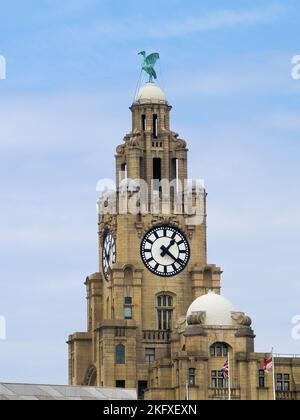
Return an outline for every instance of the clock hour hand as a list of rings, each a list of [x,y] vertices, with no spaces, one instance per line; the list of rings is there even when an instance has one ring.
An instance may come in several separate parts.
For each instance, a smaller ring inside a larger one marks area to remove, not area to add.
[[[161,256],[164,257],[166,255],[170,256],[173,260],[177,261],[177,258],[164,246],[162,246],[161,249],[162,251]]]
[[[170,256],[174,259],[175,259],[173,255],[169,252],[170,248],[175,244],[175,240],[173,238],[170,243],[168,247],[165,247],[164,244],[161,248],[161,255],[163,258],[166,254]]]

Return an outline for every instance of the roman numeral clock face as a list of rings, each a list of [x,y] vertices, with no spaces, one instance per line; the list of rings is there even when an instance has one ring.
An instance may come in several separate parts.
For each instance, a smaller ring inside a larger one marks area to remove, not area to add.
[[[141,245],[141,257],[146,267],[154,274],[165,277],[171,277],[176,275],[184,270],[188,263],[190,255],[190,248],[187,240],[183,234],[178,229],[168,226],[160,226],[150,230],[145,236]]]
[[[109,280],[110,270],[112,267],[112,265],[116,263],[116,245],[114,237],[112,233],[108,231],[108,232],[105,233],[103,244],[102,259],[102,264],[103,272],[104,276],[107,281]]]

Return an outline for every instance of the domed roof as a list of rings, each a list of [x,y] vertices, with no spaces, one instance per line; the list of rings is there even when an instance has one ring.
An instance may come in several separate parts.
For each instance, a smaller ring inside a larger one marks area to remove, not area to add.
[[[205,312],[206,314],[204,325],[213,326],[230,326],[235,324],[232,318],[232,312],[235,312],[235,308],[228,300],[212,291],[211,290],[208,294],[197,298],[190,306],[187,313],[187,318],[195,312]]]
[[[150,101],[156,103],[163,102],[167,102],[166,96],[162,89],[154,83],[153,82],[149,82],[144,85],[139,91],[135,99],[136,102]]]

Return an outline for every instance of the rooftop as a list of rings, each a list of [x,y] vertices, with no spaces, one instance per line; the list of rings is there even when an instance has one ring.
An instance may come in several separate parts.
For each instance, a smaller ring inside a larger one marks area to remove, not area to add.
[[[0,400],[137,400],[137,395],[136,390],[131,389],[113,388],[102,388],[83,386],[48,385],[26,384],[4,383],[0,383]]]

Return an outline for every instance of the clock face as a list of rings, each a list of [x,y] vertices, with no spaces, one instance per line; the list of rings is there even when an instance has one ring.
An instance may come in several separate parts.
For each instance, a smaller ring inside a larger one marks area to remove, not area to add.
[[[183,234],[177,229],[170,226],[164,225],[151,229],[145,236],[141,245],[141,257],[146,267],[152,272],[157,275],[165,277],[171,277],[183,271],[187,265],[190,257],[190,248],[187,240]]]
[[[111,232],[107,231],[104,237],[103,246],[102,257],[102,261],[103,273],[106,280],[109,280],[109,274],[113,264],[116,262],[116,245],[115,240]]]

